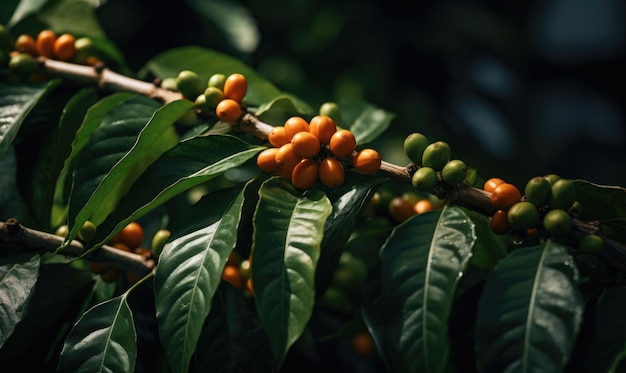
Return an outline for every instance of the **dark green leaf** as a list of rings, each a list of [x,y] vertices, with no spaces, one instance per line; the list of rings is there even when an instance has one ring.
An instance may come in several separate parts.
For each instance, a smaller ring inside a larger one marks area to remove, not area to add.
[[[165,153],[151,165],[146,170],[133,185],[129,191],[120,201],[118,208],[100,225],[93,240],[94,246],[101,245],[128,223],[139,218],[174,197],[223,173],[228,170],[239,166],[259,152],[263,147],[253,146],[236,137],[229,135],[214,135],[203,137],[196,137],[181,142],[176,146]]]
[[[236,227],[240,219],[243,194],[239,188],[218,191],[202,199],[191,208],[188,214],[184,216],[180,225],[185,231],[174,232],[174,236],[164,247],[159,259],[154,281],[157,316],[161,340],[165,348],[173,372],[187,372],[204,322],[211,308],[211,302],[220,282],[221,274],[228,257],[235,245],[236,239]]]
[[[10,145],[4,156],[0,158],[0,173],[2,176],[0,179],[0,189],[3,193],[0,193],[0,218],[3,222],[10,218],[14,218],[23,224],[29,226],[35,226],[36,221],[32,216],[28,206],[18,188],[16,179],[17,173],[17,158],[14,146]]]
[[[339,107],[341,114],[342,122],[344,127],[349,128],[356,138],[358,145],[363,145],[372,141],[384,132],[388,127],[395,114],[389,112],[365,102],[356,100],[347,100],[339,103]]]
[[[271,178],[262,185],[259,191],[259,202],[254,218],[254,226],[252,256],[252,279],[258,313],[276,357],[277,366],[281,365],[290,347],[301,335],[311,316],[315,298],[315,289],[314,278],[325,222],[332,210],[332,205],[324,193],[318,190],[312,190],[301,196],[291,184],[279,178]]]
[[[55,30],[59,33],[70,33],[74,35],[88,35],[91,37],[97,37],[102,38],[106,36],[105,32],[102,28],[95,12],[95,6],[85,1],[69,1],[48,1],[43,9],[38,14],[38,18],[51,29]]]
[[[3,157],[9,146],[13,141],[19,130],[23,121],[38,102],[59,83],[59,80],[53,80],[45,83],[22,85],[12,85],[0,82],[0,157]]]
[[[577,190],[577,200],[582,204],[582,218],[586,220],[598,220],[605,226],[609,226],[622,242],[626,241],[626,189],[622,187],[595,184],[584,180],[574,180]]]
[[[127,303],[127,293],[99,304],[88,310],[73,327],[67,337],[60,355],[57,372],[133,372],[135,367],[137,348],[137,340],[132,313]]]
[[[291,96],[282,95],[273,99],[273,100],[258,107],[255,113],[262,121],[276,126],[283,125],[286,120],[293,116],[302,116],[308,119],[307,117],[313,114],[312,109],[306,104]]]
[[[245,100],[249,105],[259,105],[272,100],[282,93],[273,84],[265,79],[253,69],[234,57],[212,50],[194,46],[171,49],[157,56],[147,63],[140,75],[153,74],[160,78],[176,77],[181,70],[191,70],[198,74],[206,83],[212,74],[219,73],[227,75],[233,73],[240,73],[247,77],[248,89]]]
[[[477,363],[481,372],[522,371],[561,372],[571,353],[581,320],[582,310],[582,297],[578,289],[578,273],[573,259],[566,246],[548,240],[545,245],[526,247],[517,249],[499,262],[487,278],[478,307],[478,314],[476,322],[476,337]]]
[[[3,307],[0,307],[0,348],[2,347],[13,332],[17,324],[26,316],[36,283],[39,275],[40,257],[38,254],[26,254],[13,257],[8,257],[0,258],[0,303]]]
[[[449,359],[448,321],[454,298],[456,286],[470,259],[475,238],[474,225],[466,214],[459,207],[445,207],[441,209],[414,216],[396,227],[380,251],[380,269],[371,273],[379,275],[380,287],[377,295],[370,294],[364,301],[364,317],[389,361],[392,371],[405,372],[443,372]]]

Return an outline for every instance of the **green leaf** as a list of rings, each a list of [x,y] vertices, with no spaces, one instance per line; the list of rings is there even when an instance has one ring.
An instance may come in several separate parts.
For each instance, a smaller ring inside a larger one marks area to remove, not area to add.
[[[311,316],[315,298],[314,276],[318,259],[325,221],[332,211],[332,206],[324,193],[318,190],[312,190],[301,196],[290,183],[279,178],[271,178],[262,185],[259,191],[259,200],[254,220],[251,275],[255,294],[255,299],[260,319],[267,333],[276,358],[277,366],[281,365],[290,347],[301,335]]]
[[[69,33],[75,35],[88,35],[92,37],[104,38],[106,34],[102,28],[96,14],[95,7],[86,1],[78,1],[67,0],[63,1],[48,1],[43,9],[37,14],[39,19],[51,29],[56,31],[59,35],[63,33]]]
[[[626,242],[626,188],[615,186],[600,185],[582,180],[574,180],[577,190],[577,200],[582,204],[582,218],[586,220],[599,220],[603,226],[610,227],[618,237],[620,242]]]
[[[286,120],[293,116],[300,116],[307,117],[313,114],[313,110],[306,104],[293,97],[285,95],[281,95],[269,102],[259,106],[254,114],[264,122],[276,125],[283,125]]]
[[[367,280],[380,281],[380,287],[375,297],[370,294],[364,298],[364,317],[389,361],[392,371],[405,372],[444,372],[449,357],[448,322],[458,281],[468,264],[476,238],[473,224],[467,215],[459,207],[445,207],[441,209],[414,216],[395,228],[381,249],[379,272],[379,278],[371,278]]]
[[[25,201],[17,185],[17,170],[18,166],[16,153],[13,145],[11,145],[3,157],[0,157],[0,173],[2,176],[0,179],[0,189],[3,193],[0,193],[0,218],[3,222],[9,218],[16,218],[22,224],[29,226],[36,226],[37,222],[32,216],[29,208]]]
[[[181,142],[173,148],[166,152],[145,171],[135,182],[127,194],[121,199],[117,209],[110,214],[99,226],[93,241],[94,247],[104,243],[128,223],[141,217],[172,198],[223,173],[228,170],[239,166],[257,154],[263,147],[253,146],[234,136],[228,135],[211,135],[211,136],[191,138]]]
[[[0,307],[0,348],[2,347],[13,332],[17,324],[27,315],[34,288],[38,278],[40,262],[40,255],[25,254],[13,257],[6,257],[0,258],[0,303],[3,307]]]
[[[391,121],[395,116],[394,114],[365,102],[357,100],[347,100],[339,103],[339,107],[342,120],[345,126],[349,128],[356,138],[358,145],[363,145],[372,141],[384,132],[388,128]]]
[[[190,108],[192,103],[185,100],[174,101],[162,107],[151,99],[141,96],[134,96],[107,114],[100,128],[93,133],[88,146],[84,149],[77,163],[69,208],[69,220],[71,228],[67,240],[73,239],[85,221],[90,220],[96,225],[100,224],[117,205],[118,201],[128,190],[130,186],[153,161],[175,144],[162,141],[162,135],[168,131],[173,131],[173,124],[177,118]]]
[[[151,60],[141,69],[140,76],[152,74],[160,78],[176,77],[181,70],[191,70],[198,74],[206,83],[212,74],[219,73],[227,75],[233,73],[242,73],[248,80],[248,89],[244,100],[251,105],[259,105],[272,100],[282,94],[273,84],[265,79],[253,69],[245,64],[240,60],[231,56],[212,50],[195,46],[169,49]]]
[[[0,82],[0,157],[3,157],[9,146],[13,141],[17,134],[23,121],[30,112],[41,99],[58,85],[59,80],[52,80],[45,83],[36,84],[12,85]]]
[[[97,305],[88,310],[73,327],[66,339],[61,352],[57,372],[133,372],[135,367],[137,348],[137,338],[132,313],[127,303],[128,292],[117,297]]]
[[[218,191],[204,197],[191,208],[179,224],[185,230],[181,233],[173,232],[174,236],[164,247],[159,259],[154,280],[156,308],[160,336],[173,372],[187,372],[204,322],[211,308],[211,302],[220,282],[222,271],[236,241],[236,230],[241,214],[241,207],[243,203],[243,194],[239,188]]]
[[[480,371],[488,372],[517,371],[530,371],[555,372],[563,370],[572,350],[580,326],[583,307],[582,297],[578,289],[578,274],[573,257],[569,253],[566,246],[548,240],[544,245],[533,246],[516,249],[498,263],[486,280],[482,296],[478,304],[476,327],[476,338],[477,364]]]

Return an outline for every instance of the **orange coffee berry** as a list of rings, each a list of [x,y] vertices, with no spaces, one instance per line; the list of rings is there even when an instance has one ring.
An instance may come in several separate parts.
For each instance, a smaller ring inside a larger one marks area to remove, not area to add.
[[[314,156],[318,154],[320,150],[321,146],[319,139],[316,136],[309,132],[302,131],[297,133],[292,137],[291,142],[293,146],[295,151],[300,155],[305,158],[309,158]]]
[[[75,37],[71,34],[66,33],[59,36],[56,40],[53,47],[53,52],[55,57],[63,61],[67,61],[73,58],[76,52],[75,41]]]
[[[37,53],[41,56],[49,58],[53,57],[54,53],[54,45],[57,39],[56,33],[51,30],[47,29],[41,31],[38,35],[36,41],[36,45]]]
[[[492,216],[489,223],[491,230],[495,233],[499,235],[504,235],[508,233],[513,229],[508,219],[508,212],[504,210],[497,210]]]
[[[286,129],[282,126],[275,126],[270,132],[268,136],[268,139],[270,143],[271,144],[275,147],[279,147],[289,142],[289,138],[288,140],[285,130]]]
[[[279,148],[275,156],[276,163],[281,167],[288,168],[293,168],[302,160],[302,156],[296,153],[295,149],[291,143],[287,143]]]
[[[496,187],[501,184],[506,182],[502,178],[493,177],[485,181],[483,188],[486,192],[492,193],[495,188]]]
[[[410,201],[399,196],[393,198],[389,203],[389,213],[394,220],[398,223],[402,223],[403,222],[412,216],[416,214],[414,206]]]
[[[280,148],[269,148],[260,152],[256,160],[258,168],[265,172],[273,172],[277,170],[279,166],[276,162],[276,154]]]
[[[226,123],[235,123],[240,118],[242,114],[242,110],[240,104],[236,101],[232,99],[226,98],[219,102],[216,107],[216,114],[218,118],[222,121]]]
[[[500,210],[507,210],[516,203],[520,201],[521,197],[521,193],[515,185],[508,183],[503,183],[498,185],[497,185],[491,194],[490,201],[493,207]]]
[[[353,159],[353,165],[356,171],[362,174],[366,174],[367,175],[376,173],[380,168],[382,160],[379,154],[376,150],[370,148],[366,148],[356,153]]]
[[[333,119],[329,116],[323,115],[317,115],[312,118],[309,123],[309,131],[318,138],[321,144],[328,145],[332,136],[337,130],[336,124]]]
[[[15,49],[19,52],[26,53],[34,57],[38,55],[35,38],[27,34],[22,34],[15,40]]]
[[[225,97],[234,100],[238,102],[242,102],[246,94],[248,85],[246,77],[244,75],[237,73],[233,73],[228,76],[224,82],[224,86],[223,91]]]
[[[120,242],[128,246],[132,250],[141,246],[144,240],[144,234],[143,227],[139,223],[135,222],[131,222],[124,227],[120,232]]]
[[[286,179],[290,181],[292,181],[292,174],[295,167],[286,167],[280,166],[276,172],[275,171],[275,175],[279,176]]]
[[[371,356],[374,352],[376,347],[372,335],[367,331],[362,331],[364,332],[359,332],[353,335],[350,340],[351,349],[357,356],[364,357]]]
[[[294,187],[300,190],[306,190],[310,189],[314,186],[318,179],[319,171],[319,166],[318,162],[313,159],[307,158],[299,162],[294,168],[292,172],[292,183]]]
[[[301,117],[294,116],[287,119],[284,125],[286,135],[289,141],[291,140],[296,133],[301,132],[309,132],[309,125],[306,120]]]
[[[346,157],[352,154],[356,147],[356,139],[352,132],[345,129],[343,129],[336,132],[332,135],[330,140],[329,145],[331,151],[335,156],[342,157]]]
[[[342,185],[345,179],[345,173],[344,169],[342,165],[337,159],[330,157],[326,157],[320,162],[319,169],[319,177],[323,184],[328,187],[336,187]]]
[[[221,277],[224,281],[228,282],[232,285],[238,289],[243,289],[245,285],[244,280],[242,276],[238,267],[234,265],[226,265],[223,270]]]
[[[421,199],[414,204],[414,209],[415,213],[420,214],[430,211],[434,209],[434,204],[427,198],[423,198],[425,199]]]

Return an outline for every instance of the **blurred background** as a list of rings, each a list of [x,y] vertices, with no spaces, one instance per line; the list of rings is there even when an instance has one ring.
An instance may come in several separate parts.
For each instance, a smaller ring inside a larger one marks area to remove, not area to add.
[[[122,50],[132,68],[137,70],[151,57],[170,48],[186,45],[201,45],[231,54],[243,60],[282,89],[298,96],[315,107],[326,101],[339,101],[345,98],[360,98],[396,114],[389,129],[373,144],[388,161],[400,164],[408,162],[401,145],[405,136],[412,132],[424,132],[432,141],[445,140],[451,145],[454,158],[462,159],[484,178],[497,176],[521,186],[532,176],[552,173],[602,184],[626,186],[626,126],[623,70],[626,54],[626,4],[623,0],[461,1],[413,2],[366,0],[329,1],[325,0],[215,0],[210,2],[198,0],[154,2],[149,0],[108,0],[99,7],[98,15],[106,33]]]

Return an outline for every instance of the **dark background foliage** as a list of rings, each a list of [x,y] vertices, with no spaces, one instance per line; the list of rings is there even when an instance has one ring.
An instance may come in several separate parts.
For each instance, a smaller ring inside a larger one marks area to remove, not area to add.
[[[122,49],[132,67],[139,68],[146,58],[172,47],[189,44],[199,44],[234,54],[271,79],[281,88],[296,94],[314,105],[347,97],[362,98],[398,114],[388,132],[377,144],[386,159],[401,163],[406,161],[398,146],[406,134],[413,131],[425,132],[432,140],[442,139],[452,144],[454,156],[477,168],[482,177],[499,176],[521,185],[532,176],[549,173],[606,184],[626,185],[626,128],[624,115],[623,68],[626,54],[624,24],[625,4],[618,0],[559,0],[512,2],[490,1],[446,1],[409,3],[398,1],[347,1],[297,0],[241,1],[242,11],[228,13],[225,23],[242,16],[252,19],[258,30],[236,47],[225,39],[221,28],[200,19],[193,7],[181,2],[154,2],[146,0],[110,0],[100,10],[106,32]]]

